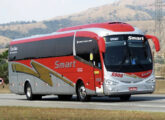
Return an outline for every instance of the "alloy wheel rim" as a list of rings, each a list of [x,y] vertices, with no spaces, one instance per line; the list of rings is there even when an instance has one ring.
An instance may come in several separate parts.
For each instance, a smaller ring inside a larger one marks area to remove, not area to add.
[[[81,86],[80,89],[80,95],[81,99],[85,99],[86,95],[86,91],[84,86]]]
[[[31,90],[29,86],[27,89],[27,96],[30,97],[31,97]]]

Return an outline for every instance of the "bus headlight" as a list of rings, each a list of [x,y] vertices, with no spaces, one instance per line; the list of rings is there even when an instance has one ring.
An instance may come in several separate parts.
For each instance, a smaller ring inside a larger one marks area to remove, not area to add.
[[[155,83],[155,79],[149,79],[151,80],[147,80],[146,83]]]
[[[119,82],[112,80],[106,79],[106,80],[105,84],[108,85],[115,85],[119,84]]]

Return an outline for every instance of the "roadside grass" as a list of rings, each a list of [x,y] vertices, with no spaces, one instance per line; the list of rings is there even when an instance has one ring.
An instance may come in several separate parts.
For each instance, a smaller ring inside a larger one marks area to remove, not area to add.
[[[9,86],[10,85],[4,85],[4,88],[1,84],[0,87],[0,94],[5,93],[3,94],[8,93],[10,93]]]
[[[157,94],[165,94],[165,80],[156,80],[156,88],[154,93]]]
[[[0,120],[165,120],[165,113],[156,112],[158,113],[152,112],[146,112],[128,111],[116,111],[102,110],[98,110],[80,109],[66,109],[42,108],[38,108],[20,107],[0,107]]]

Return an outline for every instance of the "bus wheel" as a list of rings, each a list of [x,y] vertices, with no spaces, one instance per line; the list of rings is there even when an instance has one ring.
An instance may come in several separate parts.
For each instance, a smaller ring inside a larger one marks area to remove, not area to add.
[[[58,95],[58,98],[61,100],[71,100],[72,96],[73,95]]]
[[[32,93],[32,89],[30,84],[28,82],[25,87],[25,92],[27,100],[34,100],[35,97]]]
[[[86,90],[86,89],[83,83],[80,83],[77,90],[77,96],[78,100],[82,101],[86,101],[90,100],[90,96],[87,95]]]
[[[122,95],[121,97],[120,95],[120,100],[123,101],[129,101],[129,100],[131,96],[132,95]]]

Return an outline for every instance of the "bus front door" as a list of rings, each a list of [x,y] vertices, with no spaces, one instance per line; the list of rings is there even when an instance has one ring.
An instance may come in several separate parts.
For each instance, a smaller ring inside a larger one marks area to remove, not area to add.
[[[103,76],[101,64],[100,57],[99,58],[97,54],[97,57],[95,54],[95,56],[92,54],[90,54],[90,60],[94,61],[93,62],[93,66],[94,78],[95,83],[96,93],[98,95],[103,95]]]

